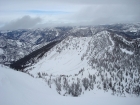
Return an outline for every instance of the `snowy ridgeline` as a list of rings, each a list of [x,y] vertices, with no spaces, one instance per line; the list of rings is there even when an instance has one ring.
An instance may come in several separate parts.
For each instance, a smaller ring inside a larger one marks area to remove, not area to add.
[[[106,31],[101,31],[103,32],[98,33],[92,37],[74,37],[70,36],[55,46],[50,51],[46,53],[44,57],[36,63],[31,66],[24,69],[24,71],[34,77],[42,78],[46,81],[50,88],[55,88],[58,93],[65,96],[79,96],[89,91],[93,91],[96,93],[98,90],[106,92],[104,93],[109,93],[115,96],[119,96],[123,97],[130,96],[140,96],[140,74],[139,67],[140,63],[138,61],[140,60],[137,40],[130,40],[124,39],[123,41],[121,36],[115,35],[110,32]]]
[[[15,71],[9,68],[0,66],[0,105],[42,105],[78,105],[76,104],[84,105],[88,104],[89,105],[94,105],[92,104],[101,105],[139,105],[140,101],[140,99],[137,97],[119,97],[113,96],[101,90],[99,91],[88,91],[83,95],[77,98],[69,97],[65,97],[57,94],[54,87],[52,85],[51,89],[48,87],[44,81],[44,80],[37,78],[33,78],[30,76],[26,74],[21,72]]]
[[[140,38],[140,24],[138,23],[136,24],[122,24],[104,25],[96,26],[70,27],[57,27],[53,28],[37,29],[24,29],[9,31],[0,31],[0,64],[7,64],[7,65],[24,57],[25,56],[36,50],[53,41],[60,40],[62,40],[69,36],[84,37],[90,37],[104,30],[109,30],[120,35],[128,37],[133,39],[138,38]]]

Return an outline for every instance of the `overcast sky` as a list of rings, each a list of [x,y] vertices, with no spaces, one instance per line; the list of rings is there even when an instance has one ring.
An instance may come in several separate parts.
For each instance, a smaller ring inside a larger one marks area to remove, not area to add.
[[[7,30],[30,28],[40,28],[45,27],[62,26],[83,25],[97,25],[104,24],[125,23],[129,23],[140,22],[140,0],[0,0],[0,29]]]

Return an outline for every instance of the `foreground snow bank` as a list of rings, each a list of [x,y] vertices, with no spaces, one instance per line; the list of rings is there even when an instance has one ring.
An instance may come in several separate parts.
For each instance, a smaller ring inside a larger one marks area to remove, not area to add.
[[[90,91],[79,97],[65,97],[58,95],[54,89],[50,89],[42,79],[33,78],[30,76],[26,74],[3,67],[0,66],[0,105],[113,105],[139,105],[140,101],[140,99],[137,97],[126,97],[128,98],[122,97],[117,97],[108,95],[107,93],[105,94],[102,92],[101,91],[98,95],[98,91],[96,94],[91,91]]]
[[[8,68],[4,68],[0,67],[0,105],[40,105],[47,104],[49,100],[48,97],[53,97],[54,95],[57,96],[58,94],[57,95],[56,91],[51,90],[42,79],[33,78],[27,74],[20,72],[12,70]]]

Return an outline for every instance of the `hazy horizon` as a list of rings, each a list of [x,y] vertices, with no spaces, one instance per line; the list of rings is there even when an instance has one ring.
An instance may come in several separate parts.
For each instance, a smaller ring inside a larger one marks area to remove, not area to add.
[[[125,23],[136,23],[140,22],[139,20],[140,16],[140,5],[139,7],[140,1],[138,0],[129,1],[127,0],[106,0],[102,1],[102,0],[98,1],[94,0],[70,0],[72,1],[64,0],[38,0],[40,1],[34,0],[23,0],[25,1],[19,0],[9,0],[11,1],[5,0],[6,1],[0,0],[0,29],[3,30],[27,29],[38,28],[52,27],[59,26],[75,26],[96,25],[106,24]]]

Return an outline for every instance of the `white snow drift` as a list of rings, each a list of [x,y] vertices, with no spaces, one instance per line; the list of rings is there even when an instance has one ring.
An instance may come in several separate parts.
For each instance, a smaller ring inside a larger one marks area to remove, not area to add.
[[[108,94],[104,94],[103,91],[99,91],[97,95],[97,92],[96,94],[90,91],[85,94],[81,96],[76,98],[74,97],[66,97],[59,95],[52,89],[50,89],[42,79],[34,78],[33,78],[27,74],[22,73],[8,68],[2,67],[0,65],[0,105],[78,105],[113,105],[139,105],[140,101],[140,99],[137,97],[126,97],[128,98],[123,97],[119,97],[113,96],[113,97]]]

